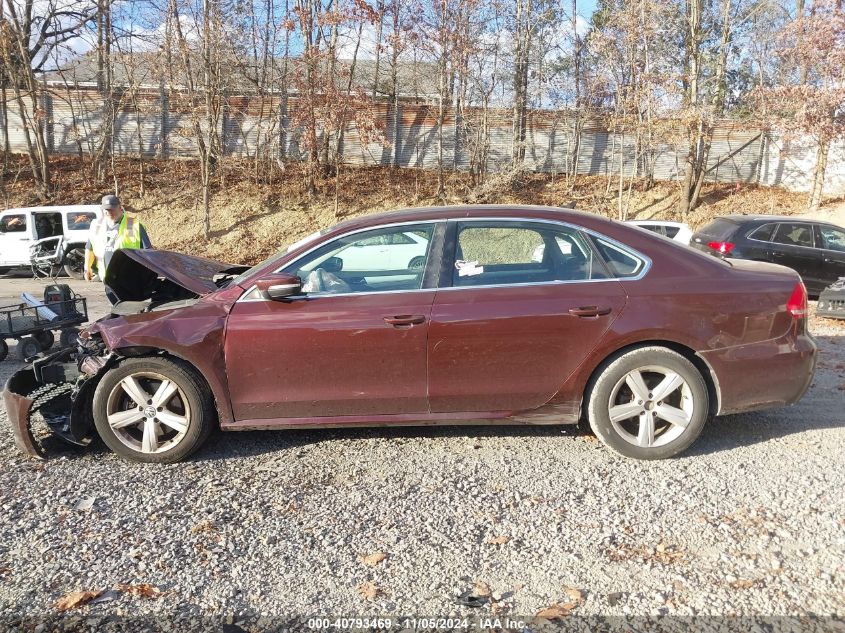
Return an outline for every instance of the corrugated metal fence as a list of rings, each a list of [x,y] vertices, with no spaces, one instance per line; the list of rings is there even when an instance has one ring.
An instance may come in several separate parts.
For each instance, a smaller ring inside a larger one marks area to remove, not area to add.
[[[716,126],[708,164],[710,180],[784,186],[798,190],[810,190],[816,156],[812,141],[785,141],[727,119]],[[189,157],[197,154],[191,105],[183,94],[154,89],[122,94],[113,130],[113,150],[116,154],[167,157]],[[340,146],[343,163],[359,165],[393,165],[401,167],[436,169],[438,159],[437,106],[402,101],[397,113],[389,102],[375,103],[375,119],[380,122],[384,142],[363,142],[353,122],[345,131]],[[295,95],[284,101],[278,94],[226,97],[217,129],[226,155],[253,159],[257,156],[304,159],[300,128],[290,127],[298,104]],[[636,157],[635,139],[630,135],[614,133],[598,121],[582,121],[577,164],[578,173],[600,175],[631,173],[637,160],[638,174],[651,164],[656,179],[677,179],[682,171],[686,152],[680,130],[665,130],[651,155]],[[510,111],[468,108],[457,117],[452,109],[447,112],[443,133],[443,160],[447,169],[476,169],[483,163],[491,173],[510,166],[514,140]],[[56,153],[90,153],[96,151],[101,138],[106,113],[101,96],[94,87],[50,85],[40,97],[49,150]],[[572,113],[535,110],[530,113],[525,146],[525,167],[536,171],[572,173],[576,125]],[[845,193],[845,143],[831,148],[825,186],[827,195]],[[0,105],[7,110],[9,143],[13,152],[26,152],[23,126],[15,102]]]

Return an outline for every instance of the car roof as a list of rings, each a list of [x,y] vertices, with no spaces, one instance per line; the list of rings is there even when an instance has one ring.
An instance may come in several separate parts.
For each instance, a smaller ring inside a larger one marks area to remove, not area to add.
[[[637,225],[656,225],[660,226],[683,227],[688,225],[682,222],[669,221],[657,220],[629,220],[625,222],[627,223]]]
[[[529,219],[544,219],[582,224],[604,225],[617,223],[597,214],[565,208],[529,205],[515,205],[500,204],[496,205],[462,205],[412,208],[390,211],[353,218],[332,227],[331,232],[347,231],[351,228],[361,228],[390,223],[400,223],[417,221],[448,220],[467,218],[492,218],[513,217]]]
[[[737,223],[746,222],[782,222],[786,221],[793,222],[802,222],[819,224],[830,223],[820,220],[797,216],[778,215],[758,214],[731,214],[733,215],[719,216],[713,220],[723,219],[727,219]]]
[[[4,210],[3,213],[7,213],[11,212],[16,213],[43,212],[97,212],[100,208],[100,206],[96,204],[91,205],[56,205],[33,207],[9,208]]]

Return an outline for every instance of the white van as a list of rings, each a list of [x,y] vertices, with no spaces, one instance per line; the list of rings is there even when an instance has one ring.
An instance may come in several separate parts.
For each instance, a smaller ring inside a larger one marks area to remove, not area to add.
[[[62,267],[69,276],[82,279],[84,268],[84,248],[88,238],[88,230],[92,222],[100,213],[98,205],[73,205],[67,206],[33,207],[8,209],[0,213],[0,275],[13,268],[29,267],[31,263],[31,255],[35,250],[30,248],[41,244],[48,246],[57,256],[56,265]]]

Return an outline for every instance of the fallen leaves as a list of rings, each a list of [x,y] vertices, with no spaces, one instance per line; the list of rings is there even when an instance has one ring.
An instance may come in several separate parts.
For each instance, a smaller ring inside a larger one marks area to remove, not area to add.
[[[216,527],[213,521],[206,519],[195,525],[190,528],[190,532],[193,534],[197,534],[211,532],[216,531]]]
[[[569,600],[562,600],[552,604],[542,609],[536,613],[536,617],[548,620],[555,620],[564,618],[572,613],[578,606],[584,602],[584,592],[577,588],[567,586],[564,590]]]
[[[358,586],[357,589],[358,593],[365,599],[369,601],[374,601],[378,597],[384,593],[383,590],[373,583],[371,582],[367,582]]]
[[[610,560],[616,562],[621,562],[633,560],[641,562],[649,562],[667,565],[677,562],[684,557],[684,553],[672,545],[666,545],[662,543],[655,548],[644,546],[621,545],[614,547],[605,548],[604,555]]]
[[[473,595],[480,597],[488,597],[488,598],[492,596],[492,592],[488,584],[482,581],[476,581],[473,586]]]
[[[573,603],[556,603],[542,609],[535,613],[536,617],[551,620],[555,620],[563,618],[570,615],[573,610],[578,606],[577,603],[571,602]]]
[[[748,579],[743,578],[739,578],[731,583],[729,583],[732,588],[739,589],[746,589],[755,586],[758,582]]]
[[[155,586],[145,583],[133,585],[131,584],[119,584],[118,589],[122,592],[131,595],[148,599],[156,599],[162,596],[164,593]]]
[[[60,598],[55,602],[54,607],[59,611],[66,611],[80,607],[86,604],[100,595],[102,591],[94,591],[88,590],[86,591],[80,591],[72,592]]]
[[[88,590],[71,592],[58,599],[54,604],[55,609],[61,612],[79,608],[93,601],[98,603],[101,596],[104,600],[112,600],[116,598],[118,592],[137,597],[148,599],[157,599],[165,594],[156,587],[148,583],[134,584],[121,584],[117,585],[117,591],[111,590],[105,592],[102,590]]]
[[[361,557],[361,561],[366,565],[373,567],[377,566],[385,560],[388,556],[383,552],[380,551],[367,555]]]
[[[565,589],[565,593],[569,596],[570,599],[577,603],[583,602],[584,598],[584,595],[582,590],[575,588],[569,587]]]
[[[496,536],[488,538],[486,542],[491,545],[503,545],[507,543],[511,540],[511,537],[502,535],[498,535],[500,536]]]

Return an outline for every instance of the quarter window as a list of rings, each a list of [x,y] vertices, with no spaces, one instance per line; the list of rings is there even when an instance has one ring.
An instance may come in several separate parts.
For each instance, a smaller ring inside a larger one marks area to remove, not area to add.
[[[94,213],[90,212],[72,212],[67,215],[68,230],[85,230],[89,229],[91,224],[96,217]]]
[[[287,266],[283,271],[303,278],[303,291],[311,294],[340,294],[384,291],[415,290],[421,288],[434,224],[391,227],[356,233],[333,240]]]
[[[452,281],[453,286],[499,285],[561,281],[577,281],[607,278],[608,274],[602,262],[598,260],[587,238],[580,231],[566,227],[524,223],[479,222],[475,223],[459,223]]]
[[[780,223],[774,237],[774,242],[793,246],[814,247],[813,231],[811,226],[799,223]]]
[[[771,241],[773,236],[776,224],[772,223],[768,223],[758,228],[749,234],[748,237],[755,240],[767,242]]]
[[[620,277],[628,277],[637,275],[641,271],[645,264],[642,260],[618,246],[598,237],[595,241],[599,251],[614,275]]]
[[[9,233],[16,232],[22,232],[26,231],[26,215],[22,214],[16,214],[12,215],[7,215],[0,219],[0,231]]]

